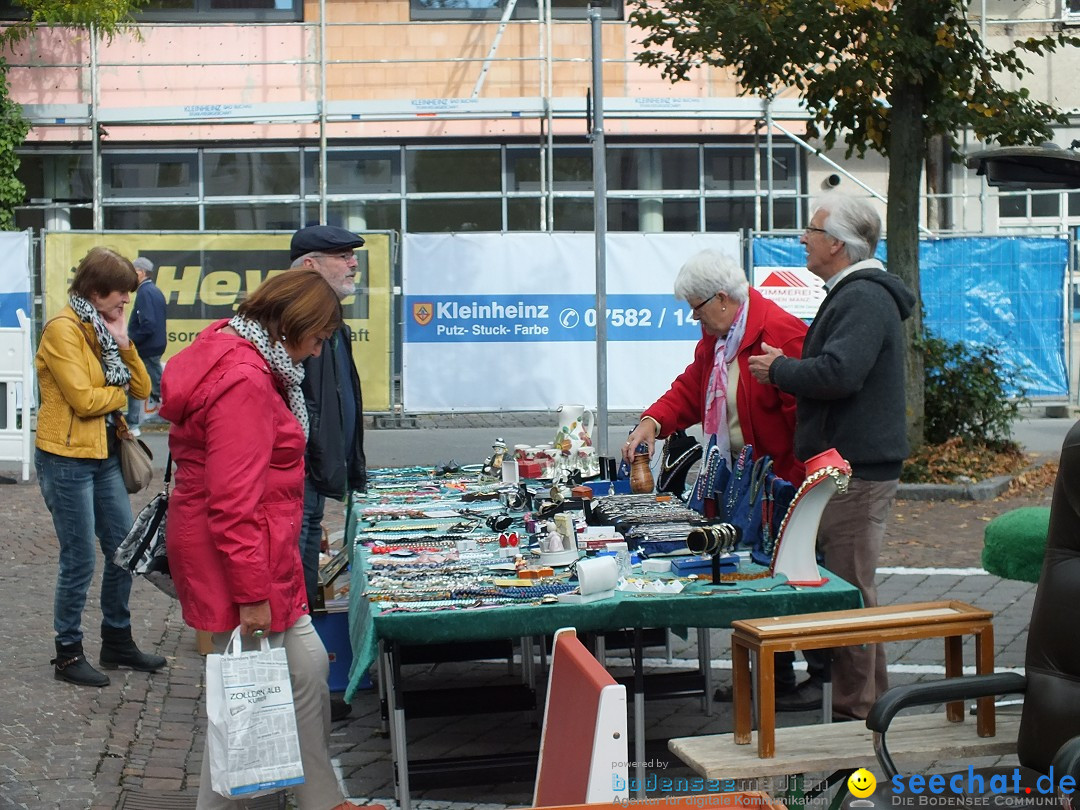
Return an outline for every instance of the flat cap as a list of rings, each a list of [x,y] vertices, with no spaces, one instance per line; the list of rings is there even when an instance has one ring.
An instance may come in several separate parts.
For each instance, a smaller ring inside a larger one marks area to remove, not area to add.
[[[363,246],[366,242],[361,236],[339,227],[326,225],[317,225],[300,229],[292,236],[290,248],[290,261],[294,261],[307,253],[318,252],[343,251]]]

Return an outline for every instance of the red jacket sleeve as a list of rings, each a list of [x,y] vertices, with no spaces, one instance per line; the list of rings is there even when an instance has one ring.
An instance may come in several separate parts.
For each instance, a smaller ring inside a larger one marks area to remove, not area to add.
[[[271,594],[268,526],[261,508],[275,435],[273,410],[267,406],[268,396],[276,396],[268,373],[249,365],[240,365],[228,373],[209,395],[206,407],[206,460],[207,524],[212,542],[222,555],[233,603],[248,604],[269,599]]]

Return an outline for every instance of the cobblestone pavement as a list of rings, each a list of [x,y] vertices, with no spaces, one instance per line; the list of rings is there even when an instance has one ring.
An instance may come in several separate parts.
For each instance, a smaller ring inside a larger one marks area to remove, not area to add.
[[[49,659],[53,656],[51,621],[57,547],[50,520],[35,482],[0,484],[0,570],[0,690],[0,807],[113,809],[122,805],[126,791],[158,791],[162,796],[195,795],[204,737],[203,660],[194,650],[194,633],[183,624],[177,604],[143,581],[136,582],[131,600],[135,637],[144,649],[167,656],[168,667],[155,675],[116,670],[108,688],[85,690],[53,679]],[[880,575],[880,592],[883,603],[936,599],[946,595],[994,610],[998,667],[1021,667],[1034,586],[995,578],[978,570],[983,528],[988,519],[1016,506],[1049,503],[1049,489],[988,502],[898,502]],[[377,694],[365,691],[355,700],[353,716],[333,728],[333,748],[346,794],[358,801],[378,800],[392,804],[394,781],[388,741],[383,735]],[[409,723],[410,754],[419,758],[527,749],[539,740],[538,715],[529,713],[418,720]],[[646,713],[650,739],[731,730],[730,707],[714,703],[708,716],[699,697],[649,702]],[[413,790],[420,807],[435,810],[457,801],[464,808],[531,804],[531,783],[511,782]],[[894,683],[942,672],[940,641],[892,645],[889,651]],[[442,665],[432,673],[423,668],[407,675],[410,685],[468,679],[474,683],[503,682],[508,678],[506,662]],[[662,648],[648,651],[650,667],[662,669],[697,656],[692,641],[675,638],[670,665]],[[92,591],[84,619],[88,655],[97,660],[98,596]],[[716,677],[723,682],[729,669],[726,632],[712,632]],[[781,723],[815,722],[813,713],[781,715]],[[608,664],[616,668],[627,664],[612,650]],[[690,774],[677,763],[670,763],[669,775]],[[133,497],[133,509],[139,508],[150,495]],[[10,469],[0,471],[7,481],[14,477]]]

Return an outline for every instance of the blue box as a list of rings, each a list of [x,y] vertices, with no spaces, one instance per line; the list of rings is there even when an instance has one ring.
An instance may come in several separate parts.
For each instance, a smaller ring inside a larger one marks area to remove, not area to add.
[[[594,497],[602,497],[611,494],[630,494],[630,483],[628,479],[620,479],[612,481],[601,479],[582,482],[583,484],[593,490]]]
[[[330,692],[345,692],[348,686],[349,674],[353,660],[349,631],[347,609],[342,611],[311,613],[312,623],[327,651],[329,660],[328,684]],[[362,689],[371,688],[370,675],[366,673],[358,686]]]

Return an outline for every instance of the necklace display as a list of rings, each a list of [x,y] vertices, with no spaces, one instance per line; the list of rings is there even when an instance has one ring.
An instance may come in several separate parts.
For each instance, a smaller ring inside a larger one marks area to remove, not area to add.
[[[502,498],[500,488],[468,477],[460,467],[453,477],[432,477],[431,468],[415,468],[401,471],[373,471],[368,491],[352,495],[356,528],[353,543],[363,571],[359,575],[365,598],[378,605],[378,613],[489,609],[509,605],[542,605],[577,587],[569,569],[542,572],[540,565],[530,565],[529,539],[538,540],[523,529],[522,505]],[[590,505],[589,522],[616,527],[634,549],[643,550],[646,556],[667,552],[666,544],[707,554],[725,555],[735,550],[739,542],[737,529],[727,523],[714,523],[672,496],[658,496],[651,492],[595,498]],[[817,471],[803,482],[781,521],[773,482],[754,472],[745,447],[730,471],[718,448],[712,446],[705,455],[690,497],[715,498],[718,479],[741,470],[761,483],[760,507],[765,551],[774,566],[790,512],[805,494],[827,475],[835,475],[841,490],[841,471],[833,467]],[[770,568],[720,575],[720,581],[756,580],[772,576]],[[500,529],[503,534],[514,531],[522,538],[520,549],[499,549]],[[693,447],[673,459],[663,459],[661,473],[676,469],[696,452]],[[524,482],[517,491],[525,500],[541,490]],[[533,531],[543,531],[543,522],[534,515]],[[718,510],[729,510],[733,504],[717,504]],[[506,565],[517,556],[516,571]]]
[[[817,485],[826,478],[832,478],[836,485],[838,494],[843,494],[847,492],[850,477],[842,470],[833,466],[827,466],[816,471],[807,477],[799,487],[780,525],[772,551],[770,570],[775,568],[777,554],[783,539],[790,517],[795,511],[798,504],[813,487]]]

